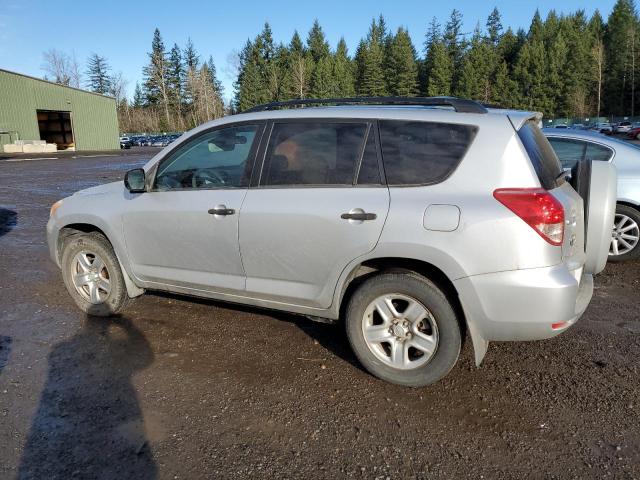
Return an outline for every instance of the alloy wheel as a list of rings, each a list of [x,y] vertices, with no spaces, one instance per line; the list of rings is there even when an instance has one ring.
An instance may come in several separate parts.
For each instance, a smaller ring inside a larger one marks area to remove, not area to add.
[[[105,263],[98,255],[92,252],[82,251],[75,256],[71,265],[71,276],[75,289],[83,298],[93,304],[100,304],[105,302],[108,297],[111,290],[110,275]]]
[[[616,213],[615,218],[609,254],[611,256],[623,255],[630,252],[637,246],[640,241],[640,228],[634,219],[624,214]]]
[[[429,310],[418,300],[403,294],[385,294],[372,301],[365,310],[362,321],[362,330],[365,342],[373,354],[386,365],[396,369],[407,370],[420,367],[429,362],[437,350],[439,339],[437,324],[435,319]]]

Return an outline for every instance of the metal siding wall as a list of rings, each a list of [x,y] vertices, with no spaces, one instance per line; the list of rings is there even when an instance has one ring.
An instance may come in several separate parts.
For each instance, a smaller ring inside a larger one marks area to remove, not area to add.
[[[0,70],[0,130],[17,130],[20,134],[20,138],[28,140],[39,139],[39,134],[36,110],[55,110],[70,111],[71,113],[76,150],[102,150],[119,148],[119,134],[115,99],[73,89],[6,72]],[[0,143],[6,143],[9,139],[4,134],[0,138]]]

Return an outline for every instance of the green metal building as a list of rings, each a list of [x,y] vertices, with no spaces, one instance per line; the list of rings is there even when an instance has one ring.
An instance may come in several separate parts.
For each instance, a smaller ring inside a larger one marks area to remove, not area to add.
[[[92,150],[119,149],[119,133],[115,99],[113,98],[0,69],[0,146],[20,140],[45,140],[49,143],[56,143],[59,149]]]

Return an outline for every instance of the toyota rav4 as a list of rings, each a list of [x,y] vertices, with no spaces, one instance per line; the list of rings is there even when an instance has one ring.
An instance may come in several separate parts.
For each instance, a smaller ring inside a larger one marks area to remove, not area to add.
[[[542,117],[537,113],[491,109],[469,100],[437,97],[300,100],[270,104],[201,125],[161,151],[141,169],[130,170],[122,181],[83,190],[53,205],[47,229],[49,248],[71,297],[85,313],[101,316],[113,315],[146,290],[160,290],[292,312],[323,320],[344,320],[346,333],[356,355],[369,372],[387,381],[414,386],[430,384],[445,376],[457,362],[463,338],[470,336],[479,365],[490,342],[546,339],[563,332],[581,317],[593,294],[593,276],[605,268],[616,201],[616,171],[609,162],[579,162],[569,179],[538,125]]]

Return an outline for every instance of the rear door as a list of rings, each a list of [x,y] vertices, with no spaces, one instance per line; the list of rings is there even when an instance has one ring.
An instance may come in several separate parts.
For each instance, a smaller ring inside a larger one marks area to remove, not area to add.
[[[256,186],[248,191],[240,215],[239,237],[241,254],[246,276],[246,289],[249,295],[267,300],[323,308],[330,306],[339,275],[351,261],[373,249],[379,239],[389,208],[389,193],[382,180],[377,134],[374,122],[363,120],[352,121],[324,119],[307,120],[284,120],[270,124],[270,135],[262,150],[263,165]]]
[[[569,270],[579,270],[584,264],[586,259],[585,246],[585,217],[583,200],[565,179],[562,166],[551,145],[534,120],[529,120],[518,130],[518,135],[536,172],[542,187],[550,192],[558,200],[562,203],[565,214],[565,226],[562,250],[562,259],[568,266]],[[575,153],[579,156],[584,154]]]

